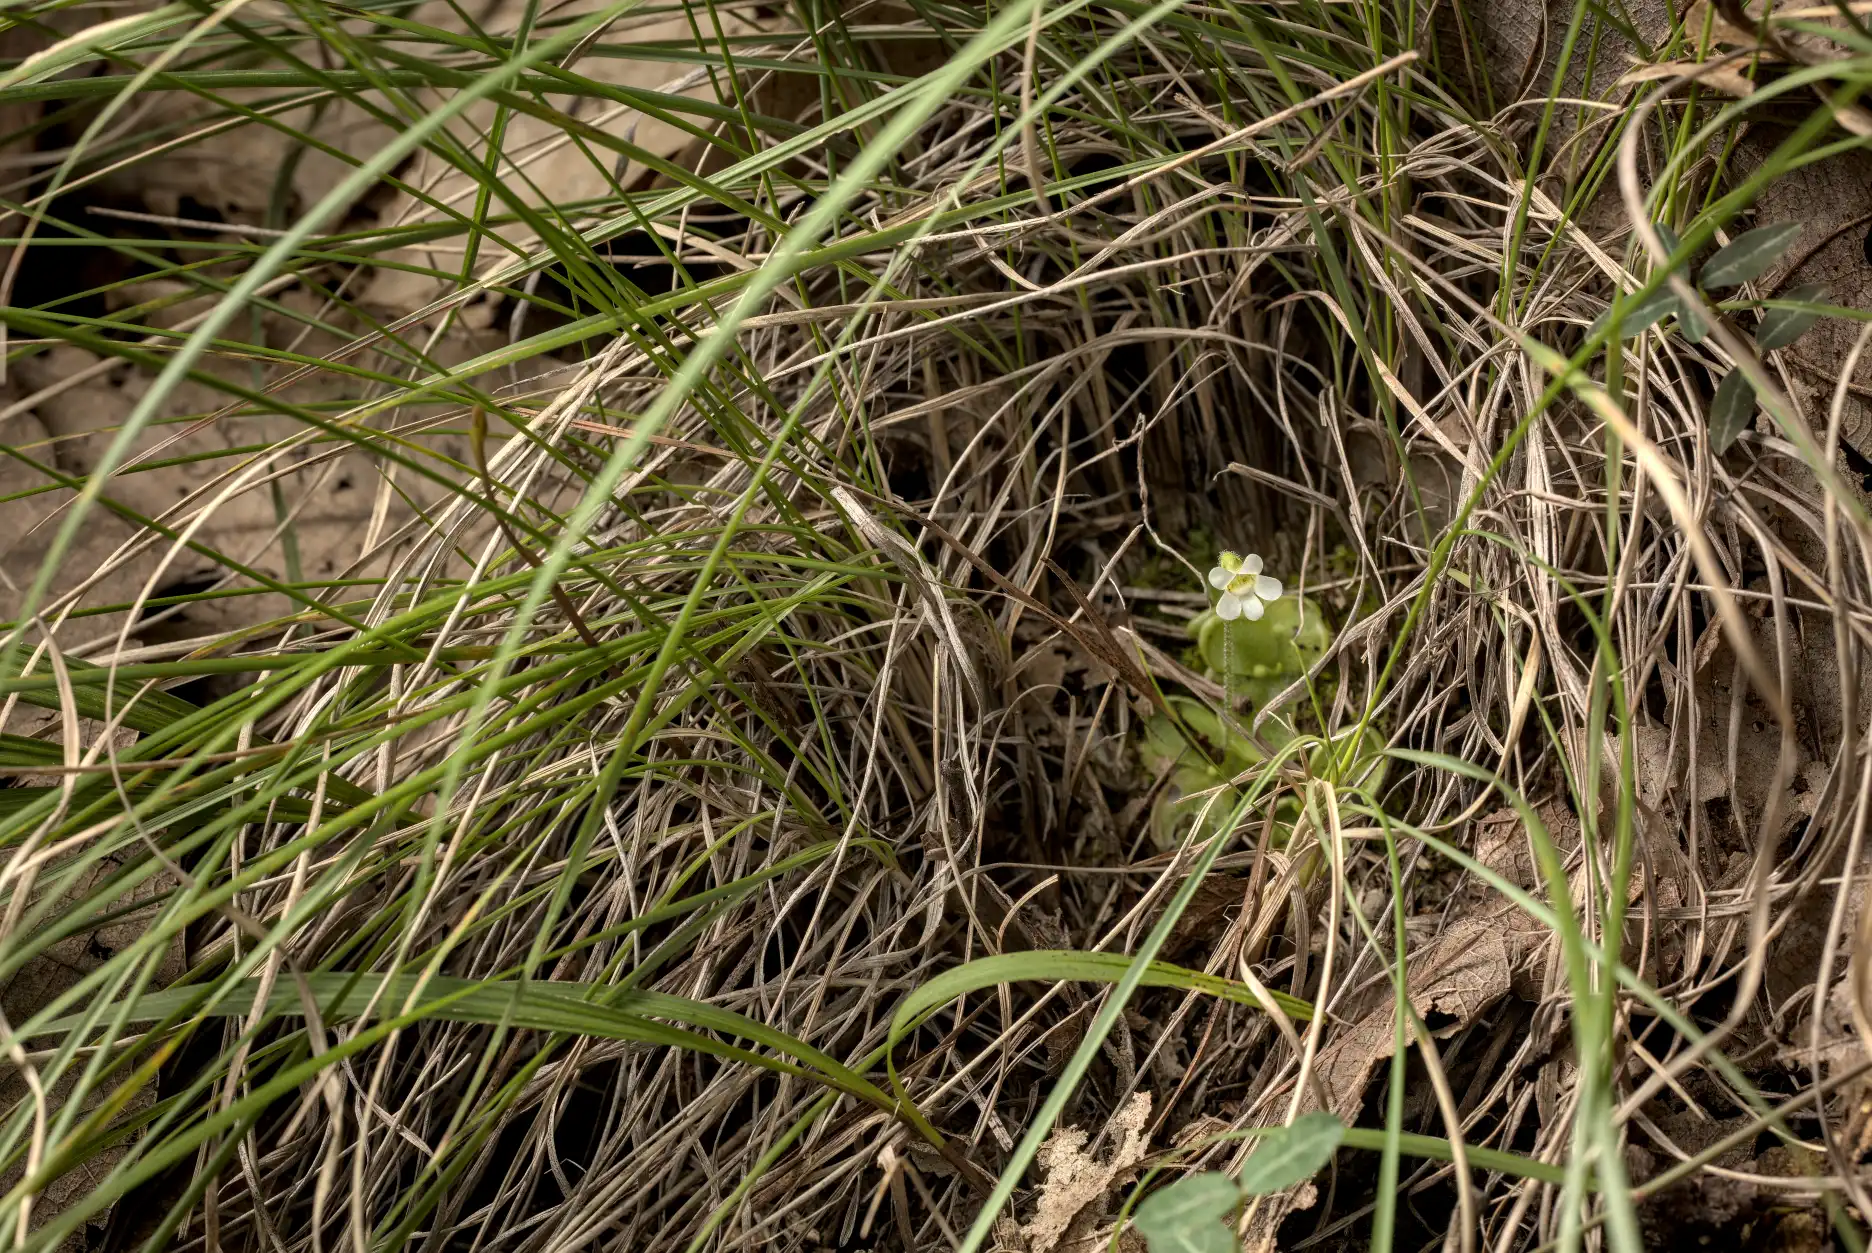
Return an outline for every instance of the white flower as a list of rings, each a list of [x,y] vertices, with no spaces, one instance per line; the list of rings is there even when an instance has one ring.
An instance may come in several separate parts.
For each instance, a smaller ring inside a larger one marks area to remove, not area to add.
[[[1225,621],[1241,617],[1253,622],[1263,616],[1267,604],[1279,599],[1283,591],[1282,585],[1277,579],[1261,574],[1263,563],[1260,556],[1251,553],[1245,558],[1224,550],[1219,557],[1219,564],[1209,572],[1209,583],[1221,593],[1216,606],[1216,614]]]

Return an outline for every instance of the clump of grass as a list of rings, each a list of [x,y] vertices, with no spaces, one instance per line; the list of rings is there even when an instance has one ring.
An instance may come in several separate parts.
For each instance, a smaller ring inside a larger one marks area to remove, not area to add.
[[[1322,1109],[1351,1125],[1310,1229],[1294,1194],[1204,1213],[1204,1242],[1360,1234],[1387,1250],[1433,1230],[1467,1248],[1641,1244],[1640,1204],[1716,1158],[1676,1144],[1685,1110],[1821,1145],[1830,1167],[1786,1186],[1857,1230],[1829,999],[1853,950],[1841,870],[1859,862],[1858,689],[1803,690],[1797,674],[1856,675],[1866,509],[1832,469],[1851,366],[1819,423],[1737,333],[1761,292],[1707,306],[1671,269],[1726,235],[1772,179],[1833,153],[1868,51],[1848,26],[1801,71],[1761,70],[1763,100],[1840,92],[1743,177],[1725,160],[1755,107],[1640,81],[1645,107],[1578,113],[1562,99],[1620,25],[1577,6],[1544,106],[1493,111],[1476,26],[1405,6],[948,5],[520,6],[490,22],[448,6],[165,8],[121,18],[57,4],[9,15],[29,49],[0,80],[0,106],[35,107],[17,140],[52,150],[14,183],[7,368],[43,412],[68,384],[33,372],[82,350],[86,379],[133,375],[109,419],[5,447],[42,517],[5,646],[0,955],[9,1079],[0,1228],[15,1245],[332,1247],[984,1247],[1051,1129],[1154,1096],[1157,1163],[1239,1173],[1255,1141]],[[1359,608],[1296,667],[1248,691],[1179,660],[1214,550],[1256,548],[1298,597]],[[255,133],[283,163],[265,205],[212,228],[84,198],[170,157]],[[1515,977],[1446,1022],[1422,994],[1438,929],[1484,907],[1530,936]],[[1215,788],[1173,849],[1151,844],[1149,812],[1192,741]],[[1740,373],[1781,436],[1707,431],[1705,391]],[[1807,1095],[1764,1097],[1766,1061],[1804,1021]],[[366,506],[336,544],[304,520],[350,474]],[[36,288],[46,252],[107,261],[99,284]],[[1804,926],[1820,938],[1810,967],[1769,970],[1771,939]],[[1512,824],[1528,874],[1483,855],[1481,819]],[[1622,337],[1621,322],[1669,284],[1679,317]],[[1710,36],[1676,23],[1644,55],[1689,61]],[[619,61],[668,67],[654,89],[600,71]],[[1218,884],[1231,903],[1214,931],[1190,921]],[[1628,1180],[1639,1150],[1680,1164]],[[181,468],[179,500],[138,490]]]

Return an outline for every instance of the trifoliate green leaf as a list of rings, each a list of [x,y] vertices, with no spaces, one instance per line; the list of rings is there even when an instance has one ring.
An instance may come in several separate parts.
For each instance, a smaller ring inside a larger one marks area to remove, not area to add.
[[[1242,1191],[1252,1195],[1261,1195],[1285,1190],[1307,1180],[1326,1164],[1343,1139],[1345,1127],[1334,1115],[1324,1112],[1315,1112],[1299,1118],[1291,1125],[1266,1134],[1243,1168],[1239,1181]]]
[[[1218,1172],[1207,1172],[1186,1177],[1152,1194],[1138,1207],[1133,1225],[1147,1242],[1151,1253],[1235,1253],[1237,1245],[1233,1231],[1224,1222],[1241,1202],[1241,1191],[1232,1179]]]

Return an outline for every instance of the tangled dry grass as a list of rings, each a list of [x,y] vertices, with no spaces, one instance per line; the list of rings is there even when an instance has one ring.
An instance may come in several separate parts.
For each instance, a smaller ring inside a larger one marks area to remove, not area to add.
[[[1255,1129],[1316,1109],[1433,1145],[1341,1154],[1331,1174],[1249,1209],[1243,1237],[1266,1248],[1671,1246],[1717,1230],[1752,1248],[1820,1248],[1868,1217],[1859,878],[1869,795],[1860,653],[1872,615],[1867,497],[1858,484],[1864,337],[1756,356],[1752,304],[1810,279],[1831,213],[1699,343],[1671,322],[1619,341],[1598,324],[1619,291],[1660,285],[1666,219],[1701,256],[1859,147],[1847,90],[1867,81],[1863,39],[1676,16],[1646,51],[1668,74],[1586,72],[1604,16],[1557,23],[1517,102],[1496,108],[1479,18],[1303,4],[1199,7],[1108,2],[999,12],[941,4],[550,11],[208,7],[108,51],[118,78],[12,74],[0,96],[27,113],[8,307],[11,437],[16,619],[6,652],[5,935],[7,1238],[29,1247],[948,1249],[995,1219],[994,1181],[1019,1189],[991,1239],[1038,1253],[1119,1239],[1130,1186],[1150,1166],[1240,1168]],[[1251,698],[1189,646],[1218,548],[1254,549],[1335,628],[1317,662]],[[1152,814],[1178,785],[1140,746],[1171,695],[1207,704],[1267,756],[1216,837],[1164,842]],[[256,131],[257,114],[286,175],[193,206],[96,190]],[[1239,990],[1031,978],[1044,954],[1148,952]],[[1745,368],[1764,412],[1726,453],[1708,434],[1715,380]],[[1005,955],[1012,975],[960,987],[904,1032],[899,1007],[945,973]],[[1756,74],[1739,104],[1685,81],[1709,49]],[[536,59],[426,138],[411,128],[531,48]],[[1277,724],[1313,745],[1385,744],[1383,780],[1342,753],[1275,753]],[[118,268],[59,286],[42,255],[83,246]],[[33,49],[96,15],[36,13]],[[170,139],[156,153],[101,101]],[[408,155],[352,169],[400,133]]]

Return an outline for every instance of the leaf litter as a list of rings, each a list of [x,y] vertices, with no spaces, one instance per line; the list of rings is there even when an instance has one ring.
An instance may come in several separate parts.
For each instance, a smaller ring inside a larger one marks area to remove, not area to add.
[[[1139,1092],[1098,1132],[1097,1140],[1108,1142],[1108,1152],[1096,1157],[1089,1147],[1094,1135],[1083,1127],[1057,1127],[1040,1149],[1038,1159],[1044,1177],[1032,1205],[1032,1216],[1019,1230],[1028,1253],[1087,1253],[1109,1240],[1110,1230],[1099,1231],[1123,1184],[1131,1181],[1149,1151],[1148,1124],[1152,1106],[1151,1093]]]

